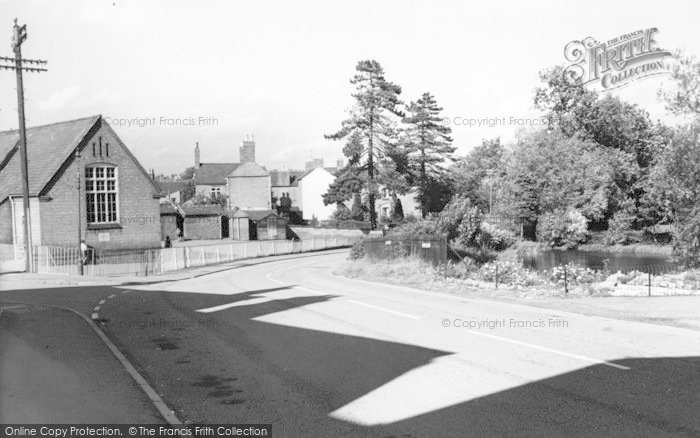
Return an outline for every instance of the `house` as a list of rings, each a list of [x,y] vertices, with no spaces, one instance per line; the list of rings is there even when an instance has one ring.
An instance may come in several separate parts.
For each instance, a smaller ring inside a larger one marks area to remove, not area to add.
[[[160,246],[159,196],[161,190],[101,115],[29,128],[27,128],[28,175],[30,202],[30,244],[70,247],[79,247],[79,234],[88,245],[98,248],[151,248]],[[18,130],[0,132],[0,243],[13,243],[21,246],[23,242],[23,209]]]
[[[241,143],[239,150],[240,163],[201,163],[200,158],[200,149],[197,141],[194,153],[194,174],[195,194],[210,197],[214,197],[221,194],[227,194],[227,178],[239,165],[247,163],[255,163],[255,142],[252,135],[248,135]]]
[[[390,218],[393,208],[394,199],[388,189],[382,189],[381,196],[377,196],[375,200],[375,208],[378,220],[382,222],[386,221],[386,218]],[[400,201],[404,216],[405,217],[411,215],[419,218],[422,217],[421,205],[415,200],[417,192],[413,189],[403,195],[396,195],[396,199]]]
[[[226,193],[226,178],[240,163],[200,163],[200,148],[197,141],[194,152],[194,170],[193,179],[195,187],[195,195],[200,195],[208,197],[212,197]]]
[[[302,212],[302,216],[304,220],[310,220],[314,219],[321,220],[329,220],[336,210],[336,205],[325,205],[323,202],[323,196],[328,190],[330,185],[336,178],[333,174],[323,167],[316,167],[306,171],[297,179],[300,200],[299,207]]]
[[[236,167],[226,178],[227,183],[228,205],[229,209],[238,208],[247,211],[254,211],[271,210],[271,190],[270,175],[268,171],[261,166],[253,162],[246,162]]]
[[[157,186],[161,189],[160,194],[161,195],[160,200],[161,203],[172,202],[178,204],[182,203],[182,193],[187,183],[186,181],[157,181]]]

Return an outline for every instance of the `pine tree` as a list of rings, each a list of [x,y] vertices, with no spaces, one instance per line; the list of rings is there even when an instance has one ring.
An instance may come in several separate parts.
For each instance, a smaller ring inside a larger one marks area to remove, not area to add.
[[[418,199],[421,203],[421,207],[423,218],[428,213],[427,204],[423,201],[432,179],[437,179],[444,171],[440,164],[451,159],[456,148],[452,146],[451,129],[442,123],[442,119],[439,115],[443,108],[439,107],[435,99],[430,93],[426,92],[415,102],[411,102],[407,110],[408,114],[402,121],[408,125],[406,131],[407,135],[406,144],[410,167],[414,176],[415,184],[419,189]]]
[[[346,139],[346,145],[342,151],[349,160],[346,172],[339,176],[338,187],[345,186],[343,179],[350,178],[361,182],[363,188],[367,190],[371,228],[376,230],[377,222],[375,201],[378,190],[377,181],[380,162],[396,143],[397,133],[393,116],[403,117],[399,107],[401,103],[398,97],[401,92],[401,88],[385,79],[381,65],[375,59],[358,62],[356,67],[357,73],[349,82],[356,87],[352,97],[356,100],[349,112],[349,118],[343,121],[340,131],[324,137],[334,140]],[[367,178],[358,178],[358,174],[361,174]]]

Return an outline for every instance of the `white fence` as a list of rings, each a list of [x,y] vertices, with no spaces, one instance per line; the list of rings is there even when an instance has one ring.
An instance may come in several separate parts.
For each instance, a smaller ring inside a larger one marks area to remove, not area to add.
[[[102,276],[145,276],[175,271],[192,267],[211,265],[245,259],[267,256],[282,255],[351,246],[356,239],[344,236],[319,236],[311,239],[295,241],[287,240],[232,242],[209,245],[176,247],[159,249],[98,251],[88,254],[87,261],[83,268],[83,275]],[[79,275],[80,252],[78,248],[71,248],[40,246],[35,248],[33,268],[34,272]],[[19,264],[18,270],[23,270],[24,264],[23,259],[16,261],[16,251],[11,254],[8,249],[0,246],[0,261],[7,259]]]

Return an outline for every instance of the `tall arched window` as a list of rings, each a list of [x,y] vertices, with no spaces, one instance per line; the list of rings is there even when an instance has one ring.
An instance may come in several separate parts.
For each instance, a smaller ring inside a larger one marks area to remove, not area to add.
[[[118,180],[117,167],[110,165],[93,165],[86,167],[85,172],[86,205],[87,221],[88,224],[101,224],[114,223],[118,222]]]

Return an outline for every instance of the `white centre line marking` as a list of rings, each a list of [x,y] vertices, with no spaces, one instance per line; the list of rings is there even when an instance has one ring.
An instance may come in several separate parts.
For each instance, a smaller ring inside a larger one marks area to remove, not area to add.
[[[567,357],[573,358],[592,363],[605,365],[622,370],[629,370],[632,368],[603,360],[566,352],[525,342],[480,332],[472,330],[466,330],[468,333],[518,345]]]
[[[420,320],[421,318],[418,316],[408,314],[388,309],[376,306],[358,301],[352,300],[348,300],[348,302],[382,311],[390,313],[408,318]]]
[[[100,303],[97,304],[102,305],[107,301],[105,299],[102,300],[98,302]]]

